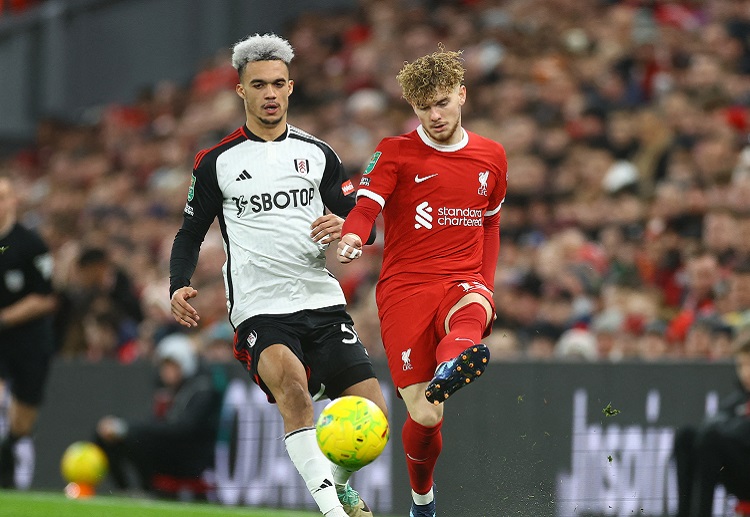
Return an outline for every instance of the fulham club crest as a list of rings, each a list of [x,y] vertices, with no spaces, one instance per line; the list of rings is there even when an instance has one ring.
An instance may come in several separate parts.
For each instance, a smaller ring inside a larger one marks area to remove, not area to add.
[[[253,348],[256,343],[258,337],[257,332],[254,330],[248,335],[247,340],[247,344],[248,348]]]
[[[309,170],[309,160],[305,159],[295,159],[294,162],[296,171],[302,175],[307,175]]]

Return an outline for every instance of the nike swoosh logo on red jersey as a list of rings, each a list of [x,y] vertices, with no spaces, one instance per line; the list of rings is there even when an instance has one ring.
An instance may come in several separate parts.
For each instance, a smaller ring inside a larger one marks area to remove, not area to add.
[[[437,176],[439,174],[433,174],[420,178],[419,175],[417,175],[415,177],[415,181],[416,183],[420,183],[429,179]]]

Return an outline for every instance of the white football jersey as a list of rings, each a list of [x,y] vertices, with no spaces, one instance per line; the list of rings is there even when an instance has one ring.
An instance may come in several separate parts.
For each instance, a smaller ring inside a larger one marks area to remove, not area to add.
[[[218,218],[226,255],[223,271],[230,322],[236,327],[249,317],[261,314],[280,314],[345,304],[345,299],[339,283],[326,268],[325,245],[314,242],[310,236],[312,222],[328,210],[344,218],[355,205],[354,187],[347,178],[340,159],[326,143],[289,124],[286,132],[275,141],[265,141],[250,132],[246,126],[241,127],[212,148],[199,152],[196,158],[182,226],[175,239],[170,262],[170,292],[188,284],[195,268],[201,243],[214,219]]]

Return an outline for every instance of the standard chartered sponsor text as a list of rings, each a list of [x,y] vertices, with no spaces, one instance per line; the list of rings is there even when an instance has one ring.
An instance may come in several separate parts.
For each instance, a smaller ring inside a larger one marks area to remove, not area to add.
[[[442,226],[462,226],[471,227],[482,226],[482,209],[462,208],[442,207],[438,209],[438,216],[437,223]]]

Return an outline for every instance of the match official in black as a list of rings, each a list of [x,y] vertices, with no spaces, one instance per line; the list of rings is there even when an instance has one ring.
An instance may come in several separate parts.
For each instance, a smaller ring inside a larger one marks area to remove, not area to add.
[[[0,377],[6,381],[11,395],[8,418],[10,429],[0,445],[0,488],[15,488],[15,444],[22,438],[31,436],[42,400],[51,360],[55,352],[52,321],[57,302],[51,282],[53,261],[47,246],[36,232],[21,225],[17,220],[17,198],[12,178],[0,177]]]

